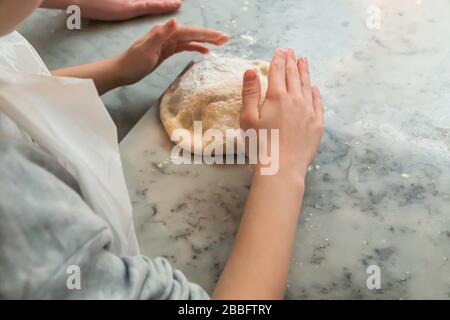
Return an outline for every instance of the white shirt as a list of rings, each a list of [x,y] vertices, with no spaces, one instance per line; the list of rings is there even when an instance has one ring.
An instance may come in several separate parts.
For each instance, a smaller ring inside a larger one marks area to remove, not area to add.
[[[98,216],[105,220],[110,227],[114,236],[110,250],[120,256],[139,254],[139,249],[132,216],[132,209],[123,173],[118,146],[116,128],[104,105],[98,96],[93,81],[71,78],[53,77],[33,47],[17,31],[0,38],[0,129],[16,136],[20,134],[24,137],[29,137],[43,149],[53,156],[77,179],[84,200]]]

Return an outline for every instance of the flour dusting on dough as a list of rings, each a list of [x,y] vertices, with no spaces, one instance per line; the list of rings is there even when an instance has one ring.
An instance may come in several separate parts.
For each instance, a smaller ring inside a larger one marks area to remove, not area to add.
[[[201,154],[206,146],[210,145],[212,141],[204,139],[202,134],[194,134],[194,121],[201,121],[203,133],[209,129],[215,129],[224,133],[228,129],[238,129],[240,111],[242,104],[242,91],[243,75],[247,69],[251,69],[258,73],[261,80],[262,96],[261,102],[264,101],[267,84],[267,78],[269,63],[257,60],[245,60],[240,58],[210,57],[195,63],[180,77],[172,84],[161,99],[160,110],[160,117],[166,131],[170,138],[175,130],[180,129],[188,130],[191,136],[191,141],[186,142],[176,141],[181,147],[195,153]],[[225,146],[228,141],[224,141]]]
[[[179,84],[180,89],[187,92],[196,88],[217,84],[225,79],[233,79],[240,78],[245,70],[253,67],[245,60],[237,58],[231,58],[219,57],[217,58],[208,58],[198,63],[195,63],[182,78]]]

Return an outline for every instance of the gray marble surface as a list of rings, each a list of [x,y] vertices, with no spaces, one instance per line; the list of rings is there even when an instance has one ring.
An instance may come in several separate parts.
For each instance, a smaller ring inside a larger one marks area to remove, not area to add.
[[[220,54],[269,60],[275,47],[291,47],[311,61],[315,83],[322,88],[326,103],[326,132],[317,158],[307,178],[307,186],[287,290],[287,298],[384,299],[450,298],[450,64],[449,60],[450,2],[443,0],[422,1],[382,0],[303,0],[270,1],[266,0],[227,1],[185,0],[183,9],[175,15],[182,22],[218,28],[234,36],[229,45],[216,51]],[[143,253],[150,256],[163,255],[195,281],[211,291],[227,257],[245,202],[250,182],[250,173],[246,167],[193,165],[177,166],[168,161],[171,145],[158,120],[158,109],[154,107],[149,110],[120,144],[128,186],[133,203],[137,231]],[[22,28],[23,34],[34,44],[51,68],[109,56],[123,49],[152,24],[165,18],[144,18],[125,23],[86,23],[84,29],[75,33],[64,30],[62,14],[39,12]],[[136,86],[117,90],[104,98],[122,134],[150,107],[194,55],[184,54],[168,61],[154,74]],[[367,7],[377,3],[382,11],[381,30],[367,28]],[[368,265],[378,265],[381,270],[381,290],[369,290],[366,285]]]

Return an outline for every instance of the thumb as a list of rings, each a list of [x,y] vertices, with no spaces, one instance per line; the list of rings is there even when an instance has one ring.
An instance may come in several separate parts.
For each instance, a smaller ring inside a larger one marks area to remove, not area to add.
[[[241,127],[247,127],[251,124],[256,122],[259,118],[259,106],[261,94],[261,85],[259,77],[255,71],[251,70],[247,70],[244,75],[243,85],[242,100],[242,107],[240,117]]]

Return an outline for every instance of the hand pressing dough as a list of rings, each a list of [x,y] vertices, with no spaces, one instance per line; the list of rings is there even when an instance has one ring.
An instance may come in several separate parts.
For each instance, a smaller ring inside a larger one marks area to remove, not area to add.
[[[242,104],[242,95],[243,75],[247,69],[254,69],[260,76],[262,92],[261,104],[264,100],[267,88],[267,77],[269,69],[269,63],[257,60],[246,60],[238,58],[219,58],[213,57],[197,62],[173,83],[162,97],[160,105],[160,117],[167,134],[171,137],[174,130],[179,129],[187,129],[191,136],[190,141],[173,141],[185,149],[201,155],[206,146],[212,143],[197,132],[194,136],[194,121],[202,121],[203,134],[207,129],[218,129],[225,136],[225,129],[239,129],[239,117]],[[226,142],[224,137],[224,146]]]

